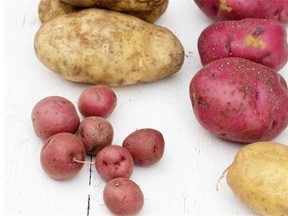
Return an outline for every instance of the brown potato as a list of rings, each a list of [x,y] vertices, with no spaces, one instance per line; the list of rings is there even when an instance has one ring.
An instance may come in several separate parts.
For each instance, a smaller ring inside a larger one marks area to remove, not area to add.
[[[270,216],[283,215],[283,216],[288,214],[288,197],[287,193],[288,187],[288,145],[272,142],[257,142],[244,146],[237,154],[232,164],[228,168],[226,178],[228,184],[237,197],[247,206],[261,215]]]
[[[71,5],[83,7],[95,7],[95,6],[108,9],[110,10],[123,11],[150,11],[163,4],[166,0],[140,0],[142,1],[136,0],[124,0],[120,1],[110,0],[61,0],[64,2]]]
[[[87,8],[70,5],[60,0],[41,0],[39,4],[38,11],[38,15],[41,22],[43,23],[55,17],[69,13],[79,11]],[[129,14],[151,23],[155,22],[166,10],[168,6],[168,0],[166,0],[164,3],[158,6],[154,9],[150,11],[121,11],[124,13]]]
[[[184,49],[180,41],[171,31],[166,28],[145,22],[133,16],[113,11],[109,11],[101,9],[92,8],[57,17],[43,24],[35,36],[34,46],[36,54],[40,61],[50,69],[66,79],[77,82],[82,82],[103,84],[111,86],[117,86],[156,81],[163,78],[171,75],[179,71],[184,61]]]

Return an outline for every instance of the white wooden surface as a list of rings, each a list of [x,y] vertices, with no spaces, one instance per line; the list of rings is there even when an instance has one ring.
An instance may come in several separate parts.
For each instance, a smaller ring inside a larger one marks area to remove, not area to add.
[[[177,35],[184,45],[186,54],[184,65],[179,73],[155,83],[124,87],[114,88],[118,98],[118,104],[114,112],[108,119],[113,125],[115,133],[114,144],[120,144],[127,135],[138,128],[150,127],[158,129],[163,133],[166,143],[164,158],[157,164],[148,168],[136,167],[131,179],[138,183],[142,189],[145,197],[145,205],[138,215],[255,215],[241,204],[228,187],[224,178],[219,185],[219,191],[216,191],[216,183],[222,172],[231,162],[241,145],[217,139],[202,129],[194,117],[189,98],[188,87],[192,77],[201,66],[197,51],[197,39],[200,33],[211,21],[201,13],[192,0],[170,0],[169,6],[165,14],[156,23],[167,27]],[[79,94],[87,85],[73,83],[62,79],[43,66],[35,56],[33,48],[33,42],[34,36],[40,25],[37,12],[39,0],[14,1],[7,0],[3,5],[4,15],[4,25],[1,32],[6,32],[3,41],[5,45],[3,58],[4,66],[0,74],[4,76],[5,102],[4,121],[2,133],[4,150],[3,160],[4,178],[4,215],[111,215],[103,203],[102,196],[102,191],[105,184],[95,171],[95,167],[87,165],[74,179],[64,182],[52,180],[42,171],[39,160],[39,155],[42,143],[35,135],[33,131],[30,117],[31,111],[35,103],[42,98],[51,95],[60,95],[69,99],[76,105]],[[288,129],[274,140],[280,142],[288,142]],[[287,69],[283,69],[280,73],[288,79]]]

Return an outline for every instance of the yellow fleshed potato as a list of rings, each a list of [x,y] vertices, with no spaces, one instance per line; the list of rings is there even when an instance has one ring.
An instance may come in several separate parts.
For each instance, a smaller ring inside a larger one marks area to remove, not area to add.
[[[39,18],[42,23],[47,21],[55,17],[69,13],[79,11],[87,8],[73,6],[68,4],[60,0],[41,0],[38,7],[38,14]],[[132,15],[151,23],[155,22],[166,10],[168,6],[169,0],[164,0],[166,1],[162,4],[154,8],[153,10],[149,11],[122,11],[122,13],[124,13]]]
[[[123,0],[119,1],[111,0],[60,0],[70,5],[78,6],[83,7],[98,7],[119,11],[149,11],[154,9],[160,5],[161,5],[167,0]]]
[[[35,36],[34,43],[35,52],[40,61],[51,70],[57,73],[61,76],[71,81],[104,84],[112,86],[129,85],[139,83],[155,81],[173,74],[179,71],[184,61],[184,49],[180,41],[171,31],[166,28],[149,23],[135,17],[117,12],[100,9],[91,8],[57,17],[43,24],[37,32]]]
[[[257,142],[245,146],[238,152],[233,162],[228,169],[226,179],[228,184],[232,190],[241,201],[254,211],[262,215],[271,216],[281,216],[288,215],[288,145],[272,142]]]

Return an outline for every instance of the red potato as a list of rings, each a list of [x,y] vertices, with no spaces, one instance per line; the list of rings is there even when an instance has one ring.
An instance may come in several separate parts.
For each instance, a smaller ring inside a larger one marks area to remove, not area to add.
[[[287,63],[288,57],[288,50],[286,29],[282,25],[275,21],[271,20],[251,18],[246,18],[248,19],[229,21],[221,21],[213,23],[203,30],[198,39],[198,50],[202,64],[205,65],[214,60],[227,57],[241,57],[270,67],[278,71]]]
[[[122,144],[122,146],[126,148],[131,154],[133,158],[135,164],[143,166],[149,166],[156,163],[157,162],[161,159],[164,153],[165,144],[164,139],[162,133],[157,130],[150,128],[144,128],[135,131],[128,135],[124,140]]]
[[[270,68],[254,62],[241,58],[234,58],[233,57],[216,60],[208,64],[196,73],[191,81],[189,91],[193,109],[195,115],[200,124],[208,131],[218,137],[228,140],[243,143],[250,143],[258,141],[267,141],[272,139],[279,135],[287,126],[288,122],[288,94],[286,82],[282,76],[274,70]]]
[[[78,108],[82,115],[86,117],[91,116],[95,116],[106,117],[110,115],[112,113],[116,106],[117,102],[117,97],[113,89],[105,85],[94,85],[85,89],[81,94],[78,101]]]
[[[208,0],[194,0],[195,3],[206,16],[213,20],[240,20],[246,18],[259,18],[272,19],[281,23],[286,24],[288,23],[288,0]]]
[[[100,176],[107,182],[114,178],[123,177],[128,178],[132,175],[134,168],[134,164],[133,159],[129,151],[126,149],[120,146],[114,145],[109,145],[104,148],[96,155],[95,159],[95,163],[96,169]]]
[[[86,150],[86,153],[91,155],[95,155],[102,149],[107,146],[112,144],[114,133],[113,127],[109,121],[101,117],[95,116],[90,116],[81,121],[75,134],[80,138],[84,145]]]
[[[66,132],[62,132],[64,133],[59,133],[54,135],[47,139],[42,148],[41,153],[40,159],[41,165],[46,174],[52,178],[56,180],[68,180],[74,177],[80,171],[83,166],[83,162],[85,159],[86,154],[84,146],[80,139],[76,135]],[[79,162],[76,161],[83,161]]]
[[[108,182],[105,187],[103,193],[103,199],[108,209],[116,215],[123,216],[129,216],[137,214],[143,207],[144,205],[144,196],[142,191],[140,187],[133,181],[129,179],[125,178],[117,178]]]
[[[80,120],[74,105],[70,101],[65,98],[58,96],[49,96],[44,98],[37,102],[33,108],[31,116],[34,130],[37,136],[43,140],[45,140],[51,136],[58,133],[63,132],[68,132],[73,133],[77,130]]]

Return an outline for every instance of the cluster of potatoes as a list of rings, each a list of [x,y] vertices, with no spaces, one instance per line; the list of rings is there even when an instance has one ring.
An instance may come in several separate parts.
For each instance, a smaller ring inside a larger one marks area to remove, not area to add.
[[[262,215],[288,215],[288,145],[277,143],[270,141],[286,129],[288,122],[288,93],[286,80],[280,74],[281,69],[286,65],[288,58],[288,51],[286,29],[288,21],[288,1],[264,0],[245,1],[235,0],[193,0],[201,11],[214,22],[202,31],[198,40],[198,51],[203,68],[199,70],[191,80],[189,91],[193,110],[198,121],[205,129],[217,137],[234,142],[245,144],[236,155],[231,165],[225,170],[227,183],[235,194],[241,201],[254,211]]]
[[[215,22],[205,28],[199,37],[198,48],[200,59],[203,66],[191,79],[189,90],[193,111],[201,126],[218,138],[244,144],[227,170],[227,182],[236,195],[250,208],[261,215],[288,215],[288,149],[287,145],[270,141],[284,131],[288,124],[288,93],[286,80],[280,74],[281,69],[286,65],[288,58],[286,27],[288,20],[288,1],[266,0],[245,1],[241,0],[194,0],[194,2],[205,15]],[[71,81],[112,86],[123,86],[156,81],[180,71],[184,61],[184,49],[180,41],[169,29],[153,24],[168,8],[168,0],[128,0],[124,1],[102,0],[41,0],[39,6],[39,17],[42,24],[35,36],[34,45],[36,55],[45,66],[62,77]],[[142,207],[140,198],[137,211]]]

